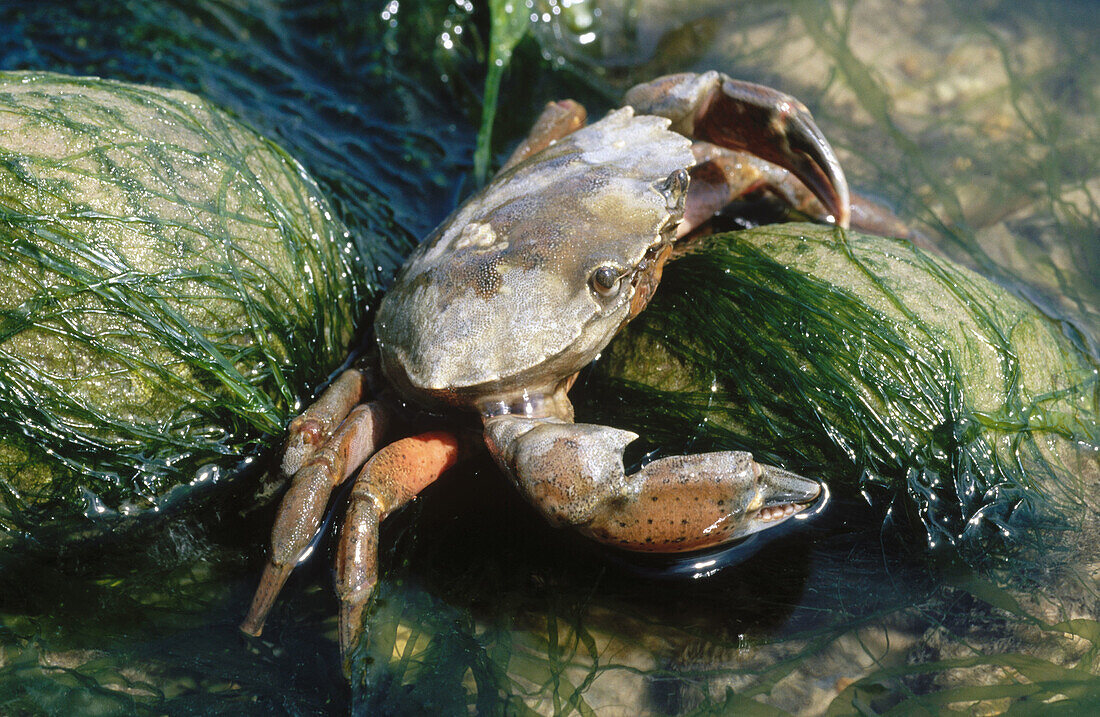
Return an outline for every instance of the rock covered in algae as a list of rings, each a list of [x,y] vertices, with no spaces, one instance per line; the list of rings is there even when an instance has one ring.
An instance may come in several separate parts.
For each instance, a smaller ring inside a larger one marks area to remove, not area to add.
[[[806,474],[824,477],[837,489],[887,501],[925,531],[930,547],[953,545],[979,558],[992,539],[1028,538],[1037,524],[1066,527],[1081,519],[1089,484],[1098,481],[1100,390],[1096,362],[1075,330],[973,272],[897,240],[792,223],[713,237],[703,247],[669,266],[655,300],[615,343],[592,381],[624,399],[612,408],[617,425],[637,431],[658,445],[692,449],[742,448]]]
[[[274,144],[193,94],[118,82],[41,73],[0,73],[0,257],[4,278],[0,290],[0,548],[17,535],[66,537],[119,524],[118,518],[162,508],[176,498],[233,470],[265,438],[278,433],[307,387],[340,364],[357,329],[359,305],[365,289],[357,273],[348,235],[303,167]]]

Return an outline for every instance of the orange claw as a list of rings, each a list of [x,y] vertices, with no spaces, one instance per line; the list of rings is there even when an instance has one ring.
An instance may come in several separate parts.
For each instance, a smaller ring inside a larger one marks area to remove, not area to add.
[[[347,512],[341,529],[336,562],[336,589],[341,601],[339,636],[342,655],[346,656],[363,636],[362,614],[377,581],[378,533],[379,524],[390,514],[408,502],[456,462],[460,453],[458,439],[453,434],[439,431],[426,433],[402,439],[385,447],[371,458],[355,480]]]

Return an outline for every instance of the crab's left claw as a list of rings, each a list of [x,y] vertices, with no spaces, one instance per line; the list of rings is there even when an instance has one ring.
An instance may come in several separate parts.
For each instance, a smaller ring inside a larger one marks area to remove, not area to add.
[[[829,220],[843,227],[848,227],[850,215],[850,195],[846,179],[835,154],[807,108],[794,97],[764,86],[732,79],[718,72],[711,71],[701,74],[686,73],[666,76],[637,86],[626,92],[625,101],[639,112],[666,117],[672,120],[671,129],[687,136],[714,144],[724,149],[747,152],[790,171],[809,189],[825,208]]]

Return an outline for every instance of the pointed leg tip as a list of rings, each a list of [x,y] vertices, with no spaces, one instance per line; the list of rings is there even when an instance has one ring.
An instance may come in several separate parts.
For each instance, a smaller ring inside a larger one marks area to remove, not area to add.
[[[832,177],[824,192],[819,193],[815,191],[815,195],[825,211],[824,222],[845,230],[850,229],[851,215],[851,204],[849,191],[844,177],[840,174],[839,183]]]
[[[293,569],[293,565],[277,565],[269,561],[266,565],[255,593],[247,615],[240,625],[240,631],[257,638],[261,634],[267,616],[274,604],[275,600]]]
[[[766,158],[791,171],[798,179],[816,198],[825,212],[819,219],[844,229],[849,229],[851,210],[850,192],[845,175],[832,149],[822,136],[819,142],[801,151],[784,157]],[[809,136],[801,136],[796,139],[801,142],[810,142]]]
[[[840,174],[838,179],[834,178],[831,183],[835,193],[835,200],[833,206],[826,206],[826,210],[829,212],[832,223],[839,228],[846,230],[850,229],[851,213],[851,206],[850,195],[844,175]]]
[[[239,631],[250,637],[257,638],[261,636],[263,628],[263,621],[256,621],[250,616],[243,621],[242,621],[238,627]]]
[[[268,612],[270,611],[271,603],[262,603],[255,598],[245,619],[239,625],[239,630],[243,633],[252,637],[259,637],[262,633]]]

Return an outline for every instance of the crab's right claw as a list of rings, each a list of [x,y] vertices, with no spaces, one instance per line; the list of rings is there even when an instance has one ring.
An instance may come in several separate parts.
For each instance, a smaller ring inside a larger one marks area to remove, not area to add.
[[[776,526],[808,509],[824,491],[821,484],[781,469],[756,462],[750,453],[734,451],[672,456],[653,461],[630,475],[625,475],[622,459],[623,449],[637,434],[605,426],[504,415],[485,419],[485,440],[493,456],[511,477],[528,500],[556,525],[571,526],[599,541],[630,551],[672,553],[712,548]]]
[[[823,494],[827,495],[827,490],[824,484],[778,467],[758,463],[761,473],[759,481],[758,494],[762,506],[744,525],[736,537],[742,537],[761,531],[811,508],[812,512],[806,513],[805,517],[816,514],[823,506],[821,499]]]
[[[672,120],[672,130],[732,150],[745,151],[790,171],[818,198],[833,223],[847,228],[850,218],[850,193],[844,174],[834,152],[807,108],[794,97],[764,86],[732,79],[715,71],[699,74],[688,73],[666,76],[635,87],[627,92],[625,102],[640,112],[666,117]]]

